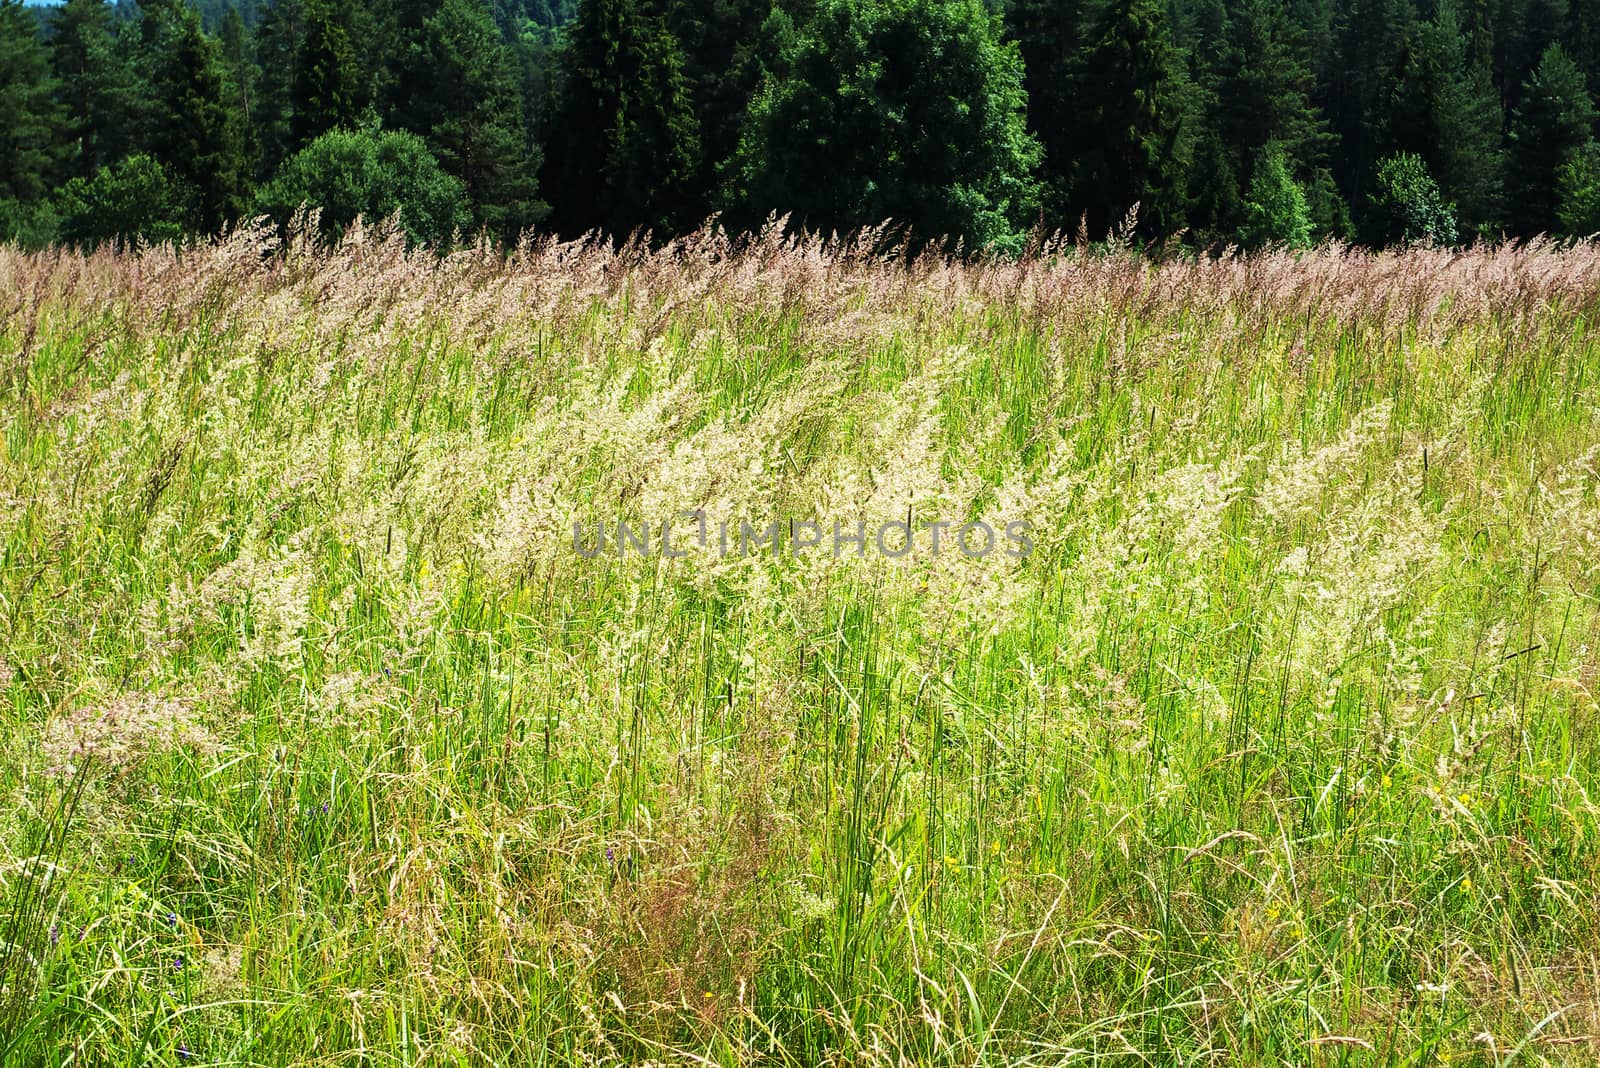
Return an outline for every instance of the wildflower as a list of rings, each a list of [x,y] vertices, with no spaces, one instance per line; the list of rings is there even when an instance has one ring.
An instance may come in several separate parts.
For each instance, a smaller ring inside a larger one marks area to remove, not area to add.
[[[167,915],[167,922],[170,928],[176,929],[178,925],[178,918],[175,912],[170,911]]]
[[[607,846],[605,849],[605,857],[608,863],[615,860],[613,847]]]
[[[185,959],[180,953],[174,957],[172,964],[173,970],[180,971],[185,967]]]
[[[58,946],[60,938],[60,930],[58,925],[53,923],[49,929],[49,937],[52,947]]]
[[[1392,787],[1393,781],[1391,775],[1387,774],[1382,775],[1381,786],[1385,789]]]
[[[1464,893],[1470,893],[1473,888],[1473,882],[1470,876],[1464,876],[1460,883],[1460,890]]]

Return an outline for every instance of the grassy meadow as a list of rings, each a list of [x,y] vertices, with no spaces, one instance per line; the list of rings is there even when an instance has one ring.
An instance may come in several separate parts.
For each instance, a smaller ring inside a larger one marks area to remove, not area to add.
[[[963,263],[769,236],[736,250],[705,234],[658,250],[548,244],[435,258],[374,230],[329,251],[248,229],[189,251],[0,253],[0,1061],[8,1065],[1427,1065],[1596,1064],[1600,1054],[1600,248],[1283,254],[1167,263],[1062,246],[1016,262]],[[713,524],[912,522],[915,551],[720,553],[715,537],[675,554],[578,550],[573,523],[654,526],[697,508]],[[1028,554],[925,552],[927,523],[1029,523]]]

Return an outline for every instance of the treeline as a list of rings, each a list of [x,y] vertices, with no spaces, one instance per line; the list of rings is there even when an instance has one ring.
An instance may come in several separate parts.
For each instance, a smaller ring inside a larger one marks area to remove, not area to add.
[[[247,214],[288,218],[302,202],[320,206],[330,235],[358,215],[399,216],[411,236],[435,244],[478,230],[509,241],[532,226],[565,234],[651,230],[658,238],[698,226],[714,213],[741,230],[782,212],[811,229],[851,229],[893,220],[917,239],[947,236],[972,246],[1017,247],[1034,228],[1224,245],[1307,244],[1327,236],[1375,244],[1600,232],[1600,159],[1592,88],[1600,88],[1600,0],[1013,0],[999,8],[974,0],[266,0],[198,8],[177,0],[73,0],[49,9],[0,0],[0,237],[35,244],[210,233]]]

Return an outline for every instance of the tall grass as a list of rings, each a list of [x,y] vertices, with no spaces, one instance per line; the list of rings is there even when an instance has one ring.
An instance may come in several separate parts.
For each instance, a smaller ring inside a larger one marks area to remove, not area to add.
[[[16,1064],[1241,1064],[1589,1064],[1600,1058],[1600,610],[1600,252],[1592,247],[1283,255],[1167,263],[1053,247],[1019,263],[887,259],[856,245],[766,237],[738,249],[709,234],[656,249],[544,244],[431,259],[384,232],[356,232],[334,251],[245,230],[204,248],[85,254],[0,250],[0,933],[0,1049]],[[656,555],[576,552],[573,522],[652,525],[696,508],[711,521],[1029,521],[1032,555]]]

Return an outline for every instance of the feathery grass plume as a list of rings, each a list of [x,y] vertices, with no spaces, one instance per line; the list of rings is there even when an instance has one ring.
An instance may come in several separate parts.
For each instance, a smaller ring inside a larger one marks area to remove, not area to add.
[[[0,252],[0,747],[0,976],[1,1058],[250,1060],[998,1064],[1077,1060],[1272,1064],[1354,1058],[1588,1064],[1598,1055],[1592,960],[1599,953],[1600,361],[1588,324],[1600,309],[1600,249],[1584,244],[1148,258],[1055,235],[1019,259],[904,253],[882,232],[826,237],[773,224],[743,240],[712,228],[658,245],[530,236],[512,250],[410,251],[392,226],[361,224],[330,246],[301,218],[284,237],[252,224],[193,247]],[[961,552],[958,532],[982,522],[997,539],[991,553]],[[621,522],[650,550],[617,545]]]

